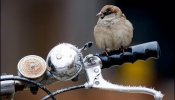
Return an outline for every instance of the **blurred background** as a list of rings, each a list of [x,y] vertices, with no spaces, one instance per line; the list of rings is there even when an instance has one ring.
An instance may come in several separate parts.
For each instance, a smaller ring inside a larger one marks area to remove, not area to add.
[[[71,43],[81,48],[87,41],[94,41],[93,34],[93,30],[97,20],[96,15],[104,5],[109,4],[115,5],[121,8],[121,9],[132,23],[134,27],[134,36],[132,45],[153,41],[158,41],[161,49],[161,54],[160,59],[156,60],[138,61],[133,64],[123,64],[122,67],[113,67],[109,69],[104,69],[103,74],[104,78],[113,83],[125,85],[131,85],[152,87],[161,91],[165,95],[163,100],[174,100],[174,72],[173,68],[175,65],[175,47],[174,45],[175,41],[173,37],[174,31],[172,26],[174,17],[172,13],[173,7],[168,4],[171,4],[170,0],[153,0],[130,0],[1,0],[1,73],[5,73],[17,75],[17,62],[23,57],[27,55],[38,55],[46,59],[48,52],[56,45],[63,42]],[[154,100],[153,96],[142,94],[132,94],[115,92],[92,89],[88,90],[82,89],[84,90],[78,90],[65,93],[57,96],[58,100],[95,100],[143,100]],[[41,91],[36,95],[32,95],[29,90],[15,93],[14,100],[38,100],[47,94]],[[49,89],[53,91],[65,87],[80,84],[86,81],[83,74],[78,82],[61,82],[48,86]],[[90,53],[94,54],[102,50],[97,49],[95,43],[92,48],[85,52],[84,56]]]

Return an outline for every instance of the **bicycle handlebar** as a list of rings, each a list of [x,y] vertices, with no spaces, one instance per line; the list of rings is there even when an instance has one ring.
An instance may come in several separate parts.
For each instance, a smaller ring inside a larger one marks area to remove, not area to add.
[[[55,82],[59,80],[61,81],[65,81],[73,79],[77,77],[83,66],[85,62],[83,62],[83,58],[81,51],[81,50],[85,49],[91,45],[87,44],[86,45],[88,46],[81,49],[79,49],[74,46],[73,45],[64,43],[65,44],[60,44],[52,49],[48,55],[47,60],[46,60],[48,65],[51,69],[46,71],[42,76],[42,80],[36,80],[39,78],[34,79],[32,79],[36,81],[31,81],[20,74],[20,82],[23,78],[26,82],[32,82],[36,84],[37,84],[37,82],[43,83],[44,84],[42,85],[38,85],[41,89],[45,90],[49,95],[50,97],[51,95],[53,100],[54,98],[54,94],[49,91],[43,86]],[[99,62],[102,62],[102,69],[104,68],[108,68],[114,65],[120,65],[128,62],[132,63],[136,61],[137,60],[145,60],[152,57],[155,58],[159,58],[160,54],[160,48],[158,42],[155,41],[132,46],[124,50],[124,53],[120,50],[113,50],[107,53],[107,55],[105,54],[96,54],[91,57],[96,56],[96,58],[99,58]],[[16,89],[14,89],[16,84],[13,83],[16,81],[12,81],[10,84],[8,80],[17,80],[18,79],[13,77],[9,78],[4,78],[4,80],[2,75],[0,81],[4,81],[5,82],[1,82],[1,86],[3,86],[4,87],[2,92],[5,92],[2,94],[10,93],[14,93]],[[32,66],[22,66],[25,67],[44,67],[42,66],[34,66],[33,62],[30,62],[33,64],[29,64]],[[29,56],[25,57],[27,59],[34,59],[37,56],[32,56],[33,58],[29,58]],[[89,59],[92,65],[96,63],[93,62],[93,59]],[[82,87],[72,87],[74,88],[70,88],[70,90],[73,89],[77,89]],[[32,89],[31,85],[26,85],[28,86],[24,88],[28,88]],[[42,63],[38,59],[36,65],[38,65],[38,63]],[[93,71],[87,74],[90,76]],[[69,89],[65,89],[65,91],[69,91]],[[9,75],[3,75],[6,77]],[[6,86],[10,86],[7,89]],[[84,59],[87,59],[86,56]],[[19,90],[23,90],[24,86],[22,89]],[[34,90],[31,90],[32,94],[33,93],[32,91]],[[59,90],[58,93],[60,93]],[[64,88],[63,91],[64,93]],[[33,91],[36,92],[38,91]]]
[[[133,63],[134,62],[137,60],[145,60],[151,57],[155,58],[159,58],[160,54],[160,48],[158,42],[154,41],[152,42],[150,42],[137,45],[133,46],[132,46],[128,48],[123,52],[119,50],[115,50],[108,52],[108,55],[104,54],[98,54],[94,55],[97,56],[101,59],[102,63],[102,69],[104,68],[108,68],[113,65],[120,65],[127,62]]]

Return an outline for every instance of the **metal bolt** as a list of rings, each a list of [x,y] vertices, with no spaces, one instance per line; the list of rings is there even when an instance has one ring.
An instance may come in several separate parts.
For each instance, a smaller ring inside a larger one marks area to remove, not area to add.
[[[95,81],[95,84],[98,85],[101,83],[99,81]]]
[[[97,68],[93,70],[95,71],[93,72],[98,73],[99,71],[99,69]]]
[[[59,61],[62,57],[61,55],[57,55],[56,57]]]

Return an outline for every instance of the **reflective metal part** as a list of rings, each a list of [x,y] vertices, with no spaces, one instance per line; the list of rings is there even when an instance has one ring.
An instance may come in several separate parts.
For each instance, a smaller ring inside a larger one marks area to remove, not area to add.
[[[141,87],[128,86],[124,86],[116,84],[113,84],[103,79],[101,71],[101,67],[102,67],[100,59],[97,56],[89,55],[84,58],[84,64],[87,76],[88,82],[85,83],[85,87],[88,88],[96,88],[100,89],[116,91],[120,92],[133,93],[142,93],[152,95],[154,96],[155,100],[162,100],[163,96],[163,94],[159,91],[154,90],[154,89],[143,87],[139,86]]]
[[[83,65],[82,62],[83,62],[82,59],[83,59],[81,51],[76,47],[74,45],[67,43],[64,43],[60,44],[54,47],[49,53],[47,57],[47,61],[46,59],[47,64],[50,68],[50,73],[57,79],[61,81],[66,81],[70,80],[74,78],[78,75],[81,70]]]
[[[0,82],[1,86],[1,95],[6,94],[11,94],[15,92],[15,81],[13,80],[7,80],[9,81],[4,81]],[[0,77],[3,77],[1,78],[6,77],[13,77],[13,75],[5,75]]]
[[[98,76],[101,72],[101,66],[102,68],[101,60],[96,56],[92,56],[94,55],[90,54],[86,56],[83,61],[84,61],[85,70],[86,72],[88,81],[87,84],[86,88],[91,88],[94,84],[95,80],[96,76],[97,78]],[[95,72],[95,70],[98,70],[98,72]]]

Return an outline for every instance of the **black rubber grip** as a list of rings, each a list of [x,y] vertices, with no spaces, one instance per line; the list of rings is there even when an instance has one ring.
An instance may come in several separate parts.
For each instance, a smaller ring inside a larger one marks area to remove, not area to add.
[[[128,62],[132,63],[138,60],[145,60],[151,57],[156,58],[156,59],[159,58],[160,54],[160,49],[159,45],[157,41],[152,41],[154,42],[150,42],[137,45],[129,47],[128,48],[124,50],[124,52],[120,50],[115,50],[111,51],[106,54],[107,53],[99,54],[94,55],[97,56],[101,59],[103,65],[102,68],[109,68],[111,66],[116,65],[120,65],[124,63],[128,63]]]

